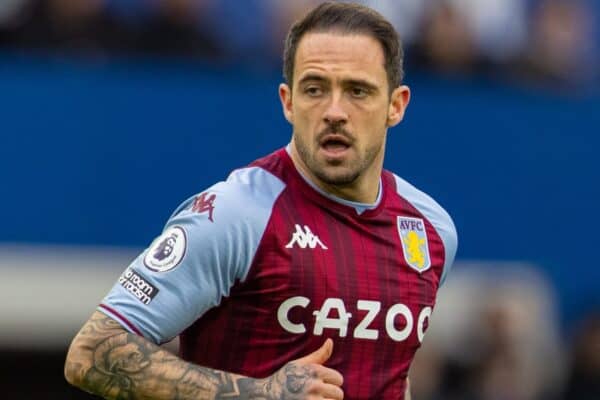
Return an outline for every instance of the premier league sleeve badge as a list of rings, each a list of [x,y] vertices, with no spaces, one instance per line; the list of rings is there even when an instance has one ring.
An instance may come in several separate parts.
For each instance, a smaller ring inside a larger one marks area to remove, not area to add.
[[[168,229],[151,244],[144,258],[144,263],[147,268],[156,272],[165,272],[173,269],[181,262],[185,255],[187,244],[187,238],[184,228],[179,226],[173,226]]]

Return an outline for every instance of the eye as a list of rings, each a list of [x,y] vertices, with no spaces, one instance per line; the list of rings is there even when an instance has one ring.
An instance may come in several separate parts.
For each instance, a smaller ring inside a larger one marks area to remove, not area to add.
[[[357,87],[352,87],[350,91],[351,91],[352,96],[356,98],[362,98],[366,97],[369,93],[366,89],[362,87],[356,86]]]
[[[323,92],[321,88],[317,86],[309,86],[304,89],[304,93],[311,97],[317,97],[321,95],[322,95]]]

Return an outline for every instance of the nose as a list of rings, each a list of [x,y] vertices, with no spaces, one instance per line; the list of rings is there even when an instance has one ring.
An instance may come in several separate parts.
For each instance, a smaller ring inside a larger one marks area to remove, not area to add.
[[[324,121],[328,124],[343,124],[347,122],[348,116],[342,104],[342,96],[340,95],[334,94],[331,99],[324,113],[323,117]]]

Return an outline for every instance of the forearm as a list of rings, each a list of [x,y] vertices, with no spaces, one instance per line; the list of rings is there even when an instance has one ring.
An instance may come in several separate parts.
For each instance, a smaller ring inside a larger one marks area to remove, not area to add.
[[[65,368],[65,375],[70,382],[86,391],[102,396],[107,399],[196,399],[249,399],[259,397],[266,398],[277,395],[275,393],[265,396],[268,389],[272,389],[273,382],[258,380],[194,365],[182,360],[141,337],[123,331],[115,321],[98,312],[96,312],[76,337],[69,351]]]

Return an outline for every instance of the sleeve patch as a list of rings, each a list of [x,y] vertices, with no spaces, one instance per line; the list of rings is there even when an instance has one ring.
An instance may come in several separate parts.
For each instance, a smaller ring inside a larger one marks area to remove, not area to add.
[[[128,292],[144,304],[148,305],[160,290],[158,289],[147,280],[130,268],[127,268],[123,274],[119,277],[119,284]]]
[[[187,247],[187,240],[186,233],[183,227],[177,226],[172,226],[154,241],[148,250],[144,258],[144,263],[147,268],[156,272],[165,272],[174,269],[183,259],[185,255]]]

